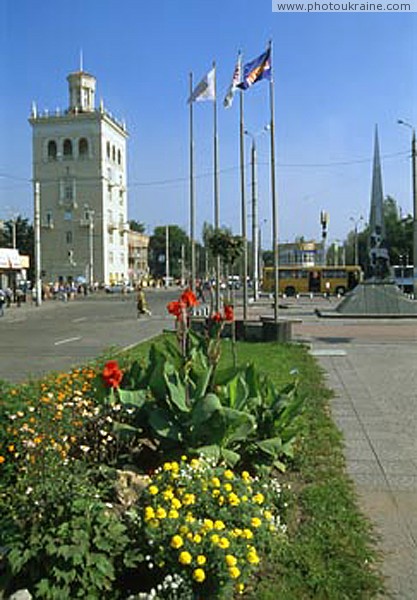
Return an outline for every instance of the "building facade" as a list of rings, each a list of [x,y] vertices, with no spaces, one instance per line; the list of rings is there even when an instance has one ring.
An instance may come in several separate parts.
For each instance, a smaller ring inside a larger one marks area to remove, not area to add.
[[[279,265],[286,266],[296,265],[299,266],[309,266],[322,265],[324,257],[323,243],[318,243],[314,241],[298,241],[296,242],[280,243],[278,247],[279,251]]]
[[[128,280],[128,250],[126,144],[128,134],[124,123],[119,122],[100,104],[99,108],[95,107],[96,78],[81,70],[68,76],[69,92],[69,108],[63,112],[57,111],[53,114],[46,111],[40,115],[34,105],[29,121],[33,130],[33,179],[40,184],[41,264],[42,280],[48,282],[71,281],[109,284]]]
[[[149,277],[148,253],[149,241],[149,236],[132,230],[128,234],[128,251],[129,271],[128,269],[129,281],[133,284],[142,283],[146,281]]]

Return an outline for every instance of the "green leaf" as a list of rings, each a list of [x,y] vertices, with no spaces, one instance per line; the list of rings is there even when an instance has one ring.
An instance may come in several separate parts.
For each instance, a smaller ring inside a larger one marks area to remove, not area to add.
[[[168,363],[165,363],[164,368],[164,379],[169,393],[169,397],[173,406],[180,410],[182,412],[189,412],[189,408],[186,402],[186,391],[185,387],[181,381],[179,375],[174,366]]]
[[[241,373],[237,373],[227,384],[226,391],[228,403],[231,408],[239,409],[243,407],[248,397],[248,387]]]
[[[241,440],[246,440],[250,434],[256,430],[256,420],[254,416],[246,412],[237,410],[227,407],[223,407],[220,412],[223,418],[225,431],[224,432],[224,440],[228,444]]]
[[[199,399],[194,403],[191,413],[191,422],[192,426],[197,427],[204,423],[205,425],[208,420],[212,417],[214,413],[222,409],[222,405],[219,398],[214,394],[211,393]]]
[[[202,446],[196,449],[195,448],[195,453],[204,456],[206,459],[211,460],[217,463],[221,456],[221,449],[219,445],[215,444],[210,445]]]
[[[119,395],[121,403],[126,406],[134,407],[138,409],[142,408],[145,403],[147,399],[147,391],[142,389],[138,390],[129,390],[119,389]]]
[[[174,421],[170,412],[164,409],[156,407],[151,410],[149,414],[149,423],[152,428],[159,437],[169,439],[178,442],[182,441],[182,433],[180,428],[175,421]]]
[[[221,455],[228,465],[232,467],[236,465],[239,461],[241,457],[238,453],[229,449],[223,448],[221,450]]]
[[[283,446],[281,437],[275,437],[268,439],[264,440],[255,442],[255,446],[260,450],[275,459],[282,453]]]

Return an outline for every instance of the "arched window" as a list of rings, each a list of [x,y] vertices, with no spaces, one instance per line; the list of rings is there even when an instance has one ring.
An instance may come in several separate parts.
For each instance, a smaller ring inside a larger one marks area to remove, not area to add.
[[[116,150],[114,144],[112,147],[112,158],[114,162],[116,158]]]
[[[72,244],[73,236],[71,231],[67,231],[66,234],[66,243],[68,244]]]
[[[117,152],[117,161],[120,166],[121,163],[121,153],[120,148]]]
[[[87,157],[88,155],[88,140],[85,138],[81,138],[79,141],[78,148],[78,152],[80,157]]]
[[[106,146],[107,158],[111,159],[110,158],[111,153],[110,150],[110,142],[107,141]]]
[[[69,158],[67,157],[72,157],[73,154],[72,143],[70,139],[65,139],[63,145],[63,156]]]
[[[48,155],[48,159],[52,160],[56,160],[57,156],[57,145],[55,141],[53,140],[52,140],[48,142],[48,150],[47,148]]]

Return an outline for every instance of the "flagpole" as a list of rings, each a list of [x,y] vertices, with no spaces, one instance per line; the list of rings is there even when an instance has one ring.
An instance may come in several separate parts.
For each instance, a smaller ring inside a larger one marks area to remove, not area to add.
[[[278,229],[278,210],[276,188],[275,159],[275,133],[274,110],[274,90],[272,64],[272,40],[269,43],[270,54],[271,74],[269,85],[270,93],[270,139],[271,161],[271,185],[272,207],[272,233],[274,276],[274,321],[278,322],[278,308],[279,274]]]
[[[190,146],[190,221],[190,263],[191,261],[190,270],[190,286],[193,291],[195,290],[195,279],[196,275],[195,264],[195,204],[194,181],[194,147],[193,124],[193,101],[189,101],[190,111],[189,116]],[[193,75],[191,71],[189,77],[190,95],[190,99],[193,92]]]
[[[214,120],[214,222],[215,230],[220,229],[219,208],[219,191],[218,168],[218,142],[217,119],[217,102],[216,69],[216,64],[213,60],[214,78],[214,104],[213,102],[214,112],[213,116]],[[216,258],[216,272],[215,309],[217,313],[220,308],[220,257],[219,254]]]
[[[247,297],[248,299],[247,286],[248,259],[247,246],[246,210],[245,187],[245,163],[244,140],[244,105],[243,90],[240,90],[240,165],[241,187],[241,227],[243,246],[243,321],[247,321]]]

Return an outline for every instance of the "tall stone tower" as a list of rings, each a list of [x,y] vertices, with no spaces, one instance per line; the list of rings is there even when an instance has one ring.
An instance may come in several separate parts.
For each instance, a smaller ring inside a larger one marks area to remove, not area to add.
[[[38,113],[34,104],[29,121],[33,129],[33,179],[40,184],[41,260],[42,277],[44,282],[87,280],[90,284],[97,282],[107,284],[128,279],[128,265],[126,157],[126,142],[128,134],[124,123],[119,122],[100,104],[99,108],[95,107],[95,78],[81,69],[67,76],[69,87],[69,108],[64,111]]]

